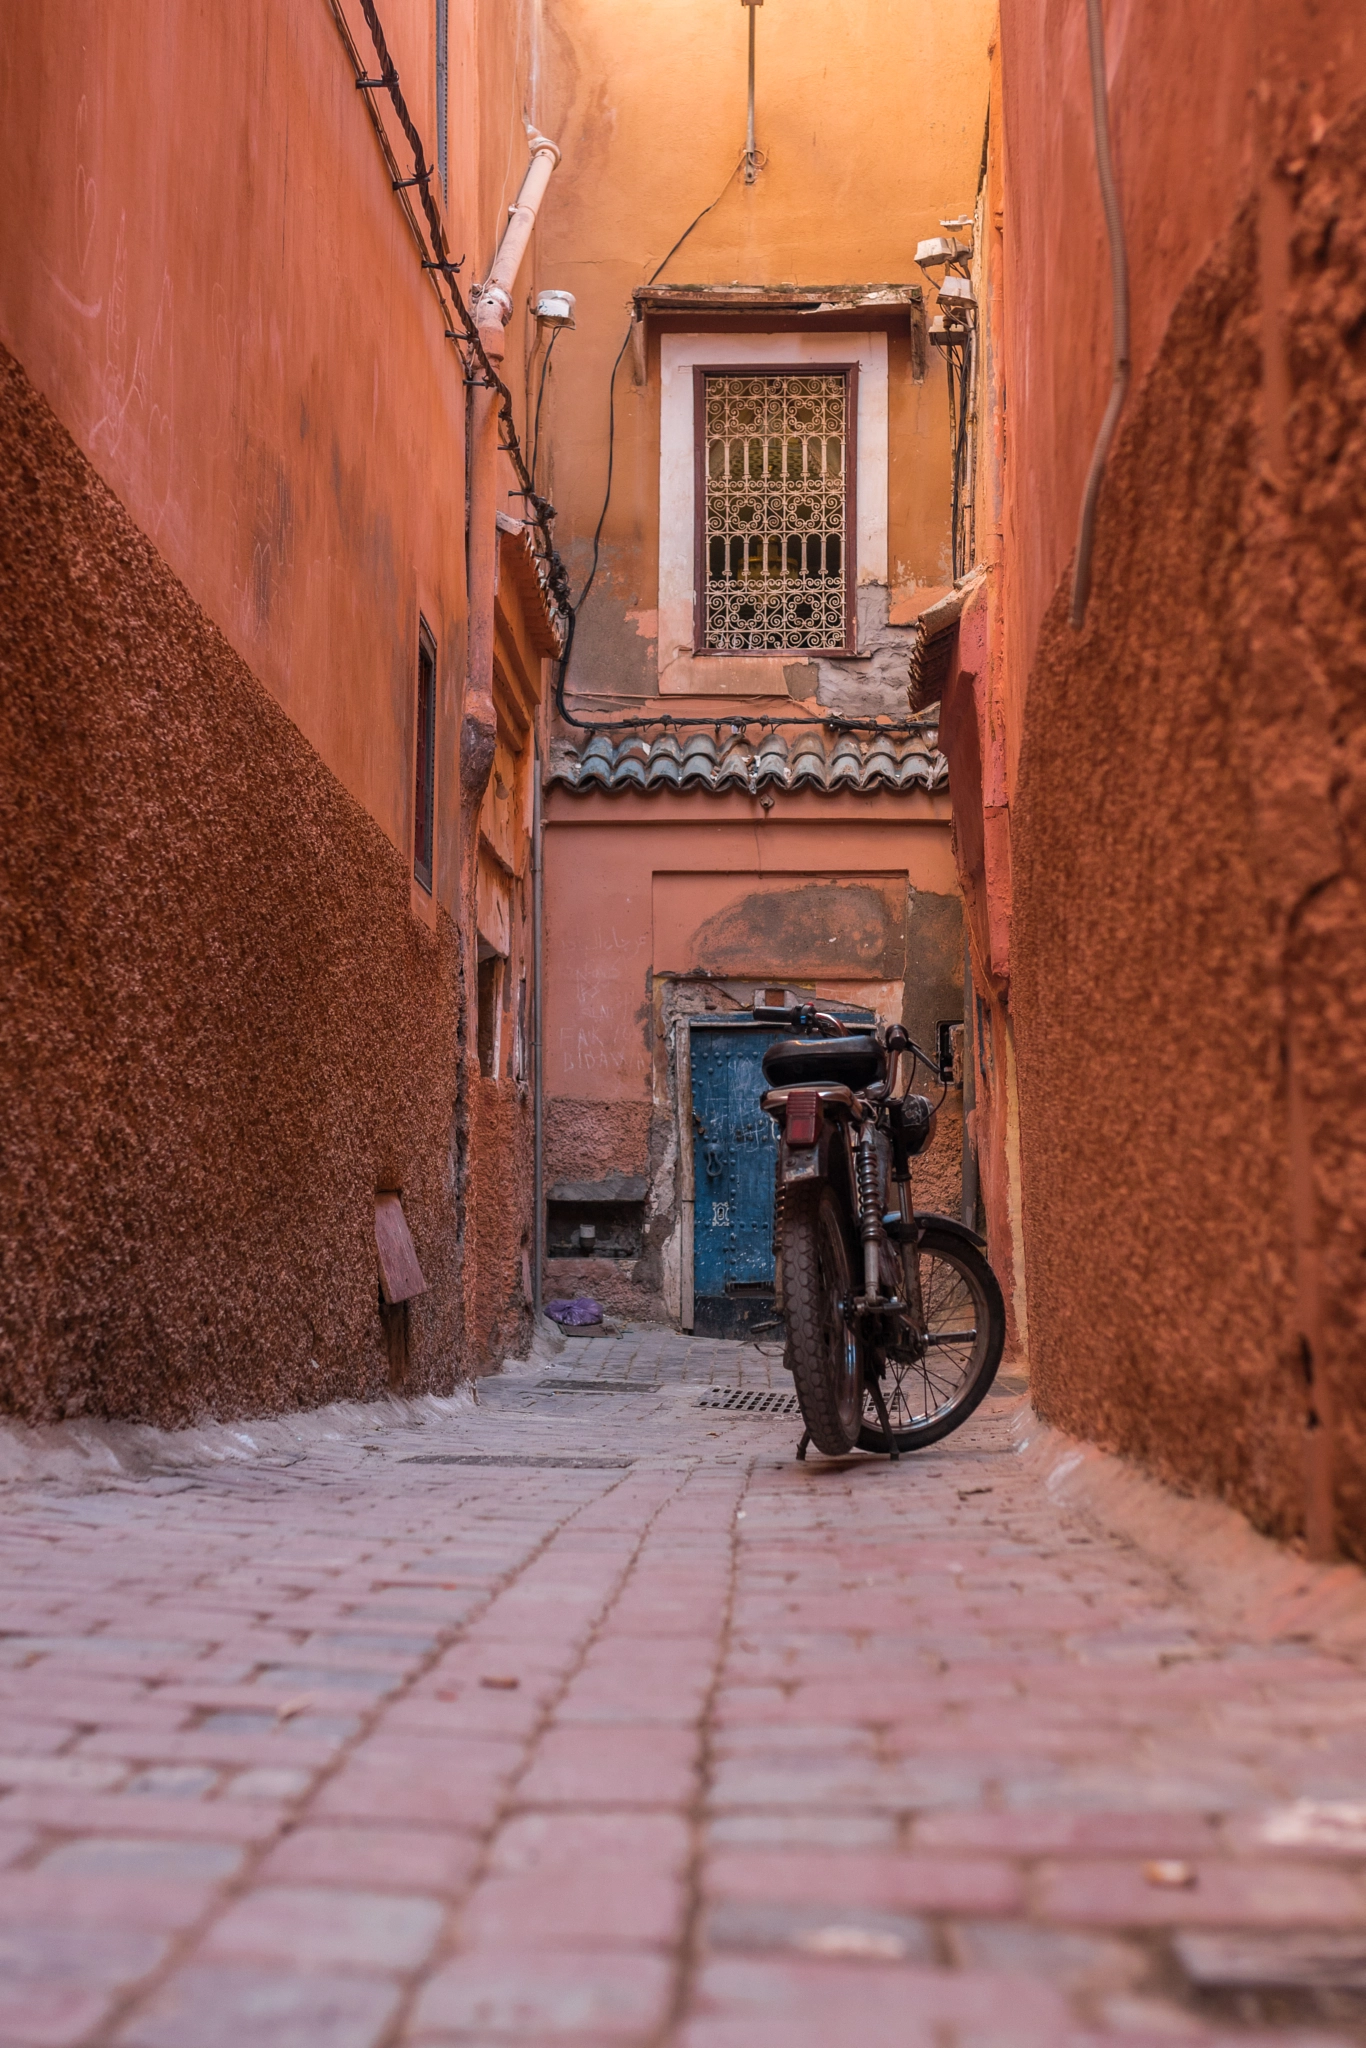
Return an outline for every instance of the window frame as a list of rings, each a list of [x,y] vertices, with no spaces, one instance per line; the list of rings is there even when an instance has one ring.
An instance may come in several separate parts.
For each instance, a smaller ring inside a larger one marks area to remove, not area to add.
[[[436,741],[438,678],[437,642],[425,619],[419,614],[417,674],[414,703],[414,758],[413,879],[428,896],[434,895],[436,828]],[[424,713],[424,666],[430,674],[429,699]]]
[[[509,963],[508,956],[481,942],[476,948],[476,1059],[481,1078],[497,1081],[503,1078],[503,1019]]]
[[[824,658],[847,658],[857,653],[858,501],[858,360],[799,363],[698,363],[693,365],[694,476],[693,593],[693,659],[780,659],[787,662]],[[840,645],[819,647],[712,648],[705,645],[706,595],[708,565],[706,541],[707,504],[706,379],[721,376],[776,377],[820,376],[842,374],[845,387],[844,460],[845,485],[844,584],[845,639]]]

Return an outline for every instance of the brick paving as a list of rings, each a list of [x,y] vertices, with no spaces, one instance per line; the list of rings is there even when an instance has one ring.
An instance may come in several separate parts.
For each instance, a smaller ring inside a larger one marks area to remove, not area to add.
[[[1366,2042],[1366,1676],[1305,1632],[1242,1634],[1144,1552],[1058,1500],[1014,1447],[1008,1391],[944,1447],[905,1462],[793,1460],[798,1421],[774,1408],[791,1391],[776,1351],[628,1330],[481,1383],[478,1407],[375,1412],[291,1452],[206,1467],[163,1452],[143,1477],[8,1486],[0,1498],[0,2048],[548,2048],[548,2043],[696,2048],[1077,2048]],[[719,1407],[726,1389],[772,1398],[763,1410]]]

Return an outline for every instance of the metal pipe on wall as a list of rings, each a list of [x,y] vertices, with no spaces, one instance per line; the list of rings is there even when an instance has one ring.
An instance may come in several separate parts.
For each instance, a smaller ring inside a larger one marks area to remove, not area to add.
[[[1115,176],[1109,116],[1102,0],[1086,0],[1094,141],[1111,268],[1112,304],[1113,382],[1094,448],[1083,496],[1069,619],[1074,630],[1080,631],[1085,621],[1091,586],[1096,514],[1108,456],[1127,393],[1131,371],[1129,286],[1125,232]]]
[[[466,845],[476,845],[475,813],[487,786],[497,742],[493,686],[497,550],[499,388],[477,378],[470,393],[467,527],[468,659],[461,739],[460,775],[467,820]],[[513,309],[512,291],[560,150],[535,130],[529,132],[531,159],[477,302],[475,320],[480,343],[495,374],[505,355],[505,328]],[[532,740],[533,804],[532,1061],[533,1075],[533,1310],[539,1314],[543,1290],[544,1243],[543,1158],[543,1004],[541,763],[539,723]]]
[[[476,379],[470,408],[469,519],[467,539],[468,629],[468,666],[461,740],[461,785],[465,804],[471,808],[481,800],[492,768],[496,734],[492,692],[493,666],[499,392],[496,386]],[[529,139],[532,157],[474,311],[479,339],[491,365],[501,365],[505,352],[505,328],[512,311],[512,292],[550,177],[561,156],[557,145],[532,130]]]
[[[755,105],[756,38],[756,8],[763,4],[763,0],[741,0],[748,11],[748,80],[747,135],[744,163],[744,182],[751,185],[756,181],[758,169],[758,154],[756,144]]]
[[[538,738],[533,755],[534,776],[532,842],[532,945],[533,969],[532,1016],[533,1153],[533,1310],[537,1316],[543,1311],[545,1235],[544,1162],[543,1023],[544,1015],[543,986],[544,951],[543,934],[543,804],[540,747]]]
[[[527,136],[532,155],[517,199],[509,209],[509,218],[493,262],[483,284],[476,307],[476,320],[487,354],[503,357],[503,331],[512,313],[511,292],[551,176],[561,157],[558,145],[533,130]]]

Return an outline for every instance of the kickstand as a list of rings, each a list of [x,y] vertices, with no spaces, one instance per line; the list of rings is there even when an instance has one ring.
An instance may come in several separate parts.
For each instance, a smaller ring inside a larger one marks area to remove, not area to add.
[[[799,1461],[805,1462],[807,1450],[811,1440],[809,1430],[804,1430],[797,1449],[796,1456]]]
[[[875,1375],[870,1377],[868,1385],[881,1426],[888,1443],[890,1456],[893,1462],[897,1461],[900,1454],[891,1426],[880,1379]]]

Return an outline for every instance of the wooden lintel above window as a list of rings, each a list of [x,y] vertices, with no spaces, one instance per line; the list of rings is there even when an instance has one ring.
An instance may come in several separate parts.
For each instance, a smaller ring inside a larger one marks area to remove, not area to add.
[[[899,329],[923,312],[924,288],[920,284],[816,285],[753,286],[735,283],[649,285],[632,292],[636,322],[648,322],[663,329],[685,327],[694,330],[743,325],[772,331],[788,329],[819,331],[856,325],[860,329]]]

